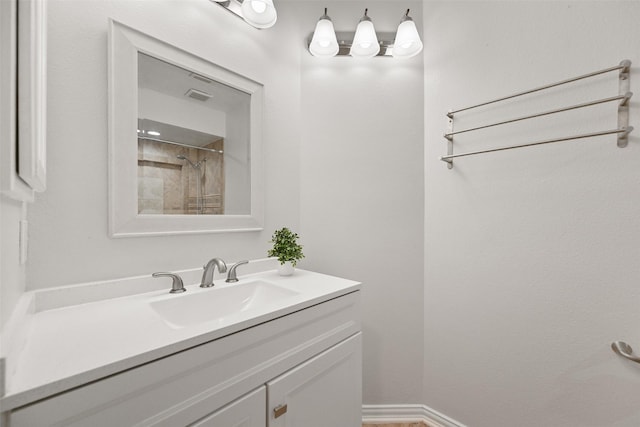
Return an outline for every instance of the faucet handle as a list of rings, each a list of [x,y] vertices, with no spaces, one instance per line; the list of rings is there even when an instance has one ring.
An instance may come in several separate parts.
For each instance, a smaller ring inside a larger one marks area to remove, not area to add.
[[[173,279],[172,284],[172,288],[170,293],[181,293],[187,291],[184,287],[183,282],[181,278],[178,274],[167,272],[157,272],[152,274],[152,277],[156,278],[161,277],[170,277]]]
[[[232,266],[230,268],[226,279],[225,282],[230,283],[234,283],[240,281],[237,277],[236,271],[237,267],[244,264],[248,264],[249,260],[244,260],[236,263]]]

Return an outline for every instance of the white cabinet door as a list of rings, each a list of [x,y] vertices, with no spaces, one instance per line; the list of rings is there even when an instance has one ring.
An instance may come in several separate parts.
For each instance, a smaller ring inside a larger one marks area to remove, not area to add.
[[[267,383],[268,393],[268,427],[360,427],[362,423],[361,411],[362,401],[362,380],[361,333],[358,333],[297,367]]]
[[[190,427],[262,427],[266,426],[265,402],[266,402],[266,388],[263,386],[247,395],[231,403],[212,414],[197,422],[190,425]]]

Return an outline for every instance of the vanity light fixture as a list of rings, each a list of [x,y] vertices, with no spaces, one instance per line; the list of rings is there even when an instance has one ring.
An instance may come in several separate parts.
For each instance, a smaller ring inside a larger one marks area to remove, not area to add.
[[[273,0],[210,0],[241,18],[250,25],[256,28],[263,29],[272,27],[277,22],[277,12],[274,5]]]
[[[332,22],[328,16],[325,7],[325,12],[318,22],[313,35],[309,39],[309,50],[312,55],[318,57],[349,56],[363,58],[369,58],[377,56],[392,56],[396,58],[410,58],[422,52],[423,46],[415,24],[409,14],[409,8],[404,14],[396,33],[376,33],[371,19],[368,15],[368,9],[365,9],[364,16],[360,19],[355,33],[337,33],[337,38]]]
[[[242,11],[244,20],[251,25],[257,28],[269,28],[273,26],[277,20],[277,13],[272,0],[244,0],[242,3]]]
[[[312,55],[318,57],[332,57],[338,54],[339,48],[336,35],[333,24],[327,13],[327,8],[325,8],[324,13],[319,19],[317,23],[309,46],[309,50]]]
[[[380,47],[373,23],[367,14],[369,9],[365,9],[364,15],[360,20],[357,26],[356,32],[350,50],[351,56],[365,58],[370,58],[376,56],[380,51]]]
[[[191,72],[190,71],[189,76],[199,81],[207,84],[211,84],[213,81],[213,80],[209,78],[196,73]]]
[[[423,48],[423,44],[418,33],[416,26],[412,18],[408,16],[410,11],[408,8],[406,13],[403,17],[398,27],[394,43],[392,54],[395,58],[409,58],[414,56],[421,52]]]

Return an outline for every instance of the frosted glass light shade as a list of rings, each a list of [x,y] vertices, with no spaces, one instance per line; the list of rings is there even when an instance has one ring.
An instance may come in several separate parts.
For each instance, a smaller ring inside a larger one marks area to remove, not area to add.
[[[399,26],[397,31],[393,48],[392,55],[397,58],[409,58],[414,56],[421,52],[423,48],[423,44],[421,40],[414,22],[410,18],[402,21]]]
[[[318,21],[315,29],[309,48],[311,54],[317,57],[333,57],[338,53],[339,47],[333,24],[331,20],[325,15]]]
[[[241,8],[243,17],[246,22],[257,28],[269,28],[273,26],[277,19],[277,13],[272,0],[243,0]]]
[[[376,56],[380,52],[380,47],[372,21],[367,19],[368,20],[361,20],[358,25],[350,51],[351,56],[357,57],[368,58]]]

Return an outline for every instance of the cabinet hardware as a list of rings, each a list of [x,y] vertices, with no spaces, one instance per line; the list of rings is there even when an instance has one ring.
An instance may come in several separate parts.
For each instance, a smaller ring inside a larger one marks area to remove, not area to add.
[[[283,404],[285,405],[276,406],[278,407],[274,408],[274,418],[278,418],[283,415],[287,412],[287,404]]]

